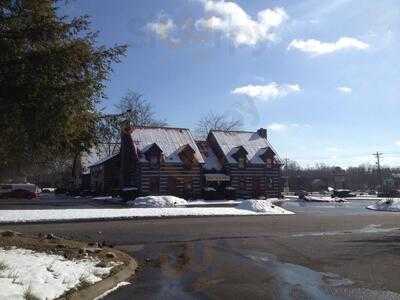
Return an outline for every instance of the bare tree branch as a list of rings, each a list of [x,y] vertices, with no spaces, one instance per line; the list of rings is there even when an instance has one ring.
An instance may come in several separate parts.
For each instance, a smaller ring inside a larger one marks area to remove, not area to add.
[[[228,131],[241,129],[243,125],[242,120],[233,118],[225,114],[215,113],[217,112],[210,111],[199,120],[196,125],[195,132],[196,136],[200,138],[206,138],[210,130],[224,130]]]
[[[165,120],[156,119],[152,106],[148,101],[144,99],[142,95],[132,91],[128,91],[126,95],[120,99],[120,102],[115,107],[119,113],[105,116],[101,119],[98,125],[98,144],[96,148],[96,153],[101,157],[105,157],[110,156],[119,152],[120,142],[120,124],[128,118],[133,126],[166,126],[167,124]]]

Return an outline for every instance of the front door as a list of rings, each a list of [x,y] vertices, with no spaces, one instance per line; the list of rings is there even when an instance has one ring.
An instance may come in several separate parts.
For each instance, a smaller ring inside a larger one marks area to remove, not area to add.
[[[150,177],[150,193],[153,195],[158,195],[160,190],[160,179],[157,175],[157,177]]]
[[[177,193],[177,181],[175,177],[171,176],[169,176],[168,179],[168,191],[169,195],[176,195]]]
[[[253,177],[252,182],[252,194],[254,198],[256,198],[260,196],[261,194],[261,190],[260,181],[258,177]]]
[[[193,194],[192,178],[188,177],[187,176],[184,180],[184,195],[186,199],[188,199],[192,198]]]

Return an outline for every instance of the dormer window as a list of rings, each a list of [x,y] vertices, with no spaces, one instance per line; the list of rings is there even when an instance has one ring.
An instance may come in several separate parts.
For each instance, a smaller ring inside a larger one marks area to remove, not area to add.
[[[275,166],[277,163],[276,159],[275,158],[276,155],[274,151],[269,147],[267,147],[264,152],[260,155],[260,157],[265,163],[267,168],[271,168]]]
[[[246,166],[247,160],[247,156],[248,152],[246,150],[243,146],[238,146],[240,147],[236,147],[236,151],[232,156],[238,163],[238,167],[241,168],[245,168]]]
[[[195,152],[193,148],[188,144],[181,149],[179,156],[183,164],[186,169],[191,169],[196,163]]]
[[[159,168],[162,156],[162,151],[157,144],[153,143],[145,152],[145,157],[148,162],[149,162],[150,168],[155,169]]]
[[[154,155],[153,154],[150,158],[150,167],[153,168],[153,169],[158,167],[160,162],[160,158],[158,156]]]
[[[271,168],[273,166],[274,160],[275,159],[269,158],[266,159],[266,164],[267,168]]]
[[[238,167],[242,169],[246,167],[246,158],[242,156],[243,157],[239,157],[238,160]]]

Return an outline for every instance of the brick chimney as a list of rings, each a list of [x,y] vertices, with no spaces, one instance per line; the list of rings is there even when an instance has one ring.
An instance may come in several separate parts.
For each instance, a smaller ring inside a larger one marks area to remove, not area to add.
[[[267,129],[263,128],[261,128],[257,130],[257,134],[261,137],[267,139]]]
[[[121,123],[120,159],[120,187],[123,188],[127,186],[131,185],[129,172],[134,165],[138,159],[138,154],[135,146],[133,142],[131,134],[134,129],[129,121],[126,120]]]

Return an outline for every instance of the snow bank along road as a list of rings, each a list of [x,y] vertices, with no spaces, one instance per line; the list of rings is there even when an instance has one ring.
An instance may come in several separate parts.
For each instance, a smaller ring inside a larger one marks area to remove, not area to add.
[[[177,217],[184,216],[231,216],[240,215],[244,216],[259,215],[268,215],[293,214],[293,213],[278,206],[274,206],[269,210],[259,212],[251,210],[231,207],[215,208],[206,207],[202,208],[180,208],[176,207],[172,208],[129,208],[107,209],[66,209],[62,210],[58,209],[34,210],[0,210],[0,223],[22,223],[60,221],[101,220],[147,218]]]
[[[84,282],[89,284],[93,284],[101,280],[104,276],[108,276],[112,267],[101,267],[97,266],[99,260],[91,258],[79,260],[67,260],[62,256],[37,252],[30,250],[14,248],[7,250],[0,247],[0,261],[1,265],[0,272],[0,299],[35,299],[54,299],[62,295],[66,292],[77,287]]]
[[[22,224],[0,225],[1,228],[32,234],[47,232],[71,239],[95,241],[101,239],[136,258],[143,267],[138,278],[130,285],[122,287],[105,297],[104,300],[157,299],[187,299],[200,298],[223,299],[285,299],[288,293],[292,293],[286,299],[399,299],[394,293],[400,293],[400,257],[398,253],[399,213],[382,213],[366,210],[370,214],[348,215],[298,214],[285,218],[281,216],[261,217],[256,216],[207,218],[186,218],[100,222],[53,224],[33,224],[26,226]]]

